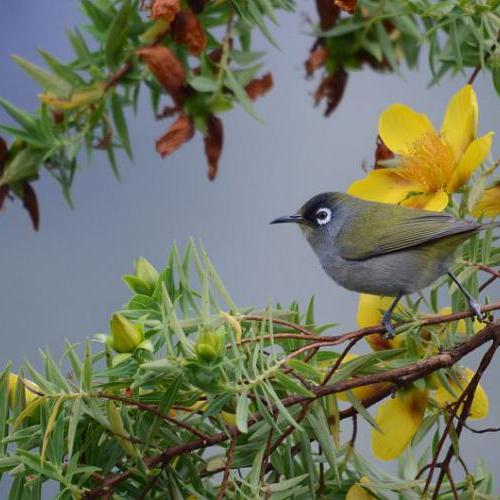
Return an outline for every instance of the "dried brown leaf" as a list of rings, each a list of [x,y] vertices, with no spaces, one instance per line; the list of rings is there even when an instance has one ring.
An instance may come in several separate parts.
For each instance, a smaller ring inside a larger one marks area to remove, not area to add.
[[[317,10],[320,20],[320,26],[323,31],[325,31],[333,27],[340,13],[340,9],[336,5],[333,0],[316,0],[316,6]]]
[[[309,56],[305,63],[306,76],[309,77],[313,76],[314,72],[318,69],[323,66],[326,61],[328,57],[328,50],[321,44],[317,44],[311,51]]]
[[[184,12],[180,12],[175,18],[171,27],[171,34],[172,38],[176,43],[186,45],[190,53],[194,55],[200,55],[206,46],[207,44],[207,38],[204,29],[196,15],[191,10]]]
[[[180,115],[177,119],[170,127],[166,134],[159,138],[156,142],[156,150],[163,158],[171,154],[183,145],[183,144],[191,139],[194,133],[194,129],[192,121],[187,115]]]
[[[381,165],[379,165],[379,161],[388,160],[394,158],[394,154],[385,144],[379,135],[377,137],[376,144],[375,159],[375,163],[373,168],[376,169],[385,168]]]
[[[185,72],[182,64],[170,49],[164,46],[158,45],[143,48],[136,51],[137,55],[145,61],[149,69],[154,75],[157,80],[173,98],[175,102],[182,102],[184,98],[184,90]]]
[[[0,174],[2,173],[3,167],[7,159],[8,152],[8,148],[7,144],[4,139],[0,136]]]
[[[205,5],[206,5],[208,0],[188,0],[188,2],[189,6],[194,13],[197,14],[201,13],[204,9]]]
[[[322,80],[314,95],[316,106],[324,99],[326,100],[326,108],[324,114],[325,116],[329,116],[336,108],[342,99],[348,79],[348,74],[342,66],[334,72],[333,75],[327,76]]]
[[[260,78],[256,78],[251,81],[245,86],[245,90],[249,98],[254,101],[259,97],[263,96],[272,88],[273,84],[273,80],[272,73],[267,73]]]
[[[154,0],[151,6],[151,18],[155,20],[162,20],[170,23],[181,10],[180,0]]]
[[[210,115],[208,122],[207,132],[204,138],[205,150],[208,163],[208,177],[210,181],[214,180],[218,171],[218,164],[223,148],[223,123],[216,115]]]
[[[339,7],[341,9],[350,14],[354,13],[356,8],[357,0],[334,0],[335,5]]]
[[[31,185],[25,181],[23,191],[23,206],[28,212],[30,216],[33,226],[34,230],[37,231],[39,227],[39,209],[37,197],[35,191]]]

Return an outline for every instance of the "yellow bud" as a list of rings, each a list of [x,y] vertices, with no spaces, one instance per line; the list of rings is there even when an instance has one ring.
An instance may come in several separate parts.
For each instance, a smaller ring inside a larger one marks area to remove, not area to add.
[[[139,257],[135,263],[135,274],[146,286],[152,290],[155,288],[159,275],[158,271],[143,257]]]
[[[112,318],[111,323],[111,345],[116,352],[123,353],[128,353],[133,351],[143,340],[143,334],[140,328],[132,323],[122,315],[118,313],[115,313]]]

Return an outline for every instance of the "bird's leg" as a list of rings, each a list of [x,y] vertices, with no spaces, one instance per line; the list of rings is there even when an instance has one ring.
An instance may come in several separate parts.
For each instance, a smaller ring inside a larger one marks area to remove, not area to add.
[[[394,337],[396,334],[394,326],[392,324],[391,317],[392,319],[392,314],[398,303],[404,294],[400,291],[388,309],[384,314],[382,320],[382,326],[384,326],[386,330],[385,337],[390,339]]]
[[[468,302],[469,308],[474,315],[480,321],[484,321],[485,316],[480,309],[480,305],[475,299],[462,285],[454,275],[449,271],[448,274],[458,287],[465,296]]]

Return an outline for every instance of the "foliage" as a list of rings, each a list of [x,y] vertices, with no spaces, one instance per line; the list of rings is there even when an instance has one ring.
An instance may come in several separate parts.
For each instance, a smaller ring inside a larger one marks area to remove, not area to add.
[[[15,55],[16,63],[42,87],[39,110],[30,114],[2,98],[0,104],[16,123],[0,126],[13,140],[9,145],[0,137],[0,208],[9,196],[19,197],[30,214],[35,229],[39,223],[39,208],[32,182],[47,172],[60,184],[66,201],[72,206],[71,188],[82,161],[82,150],[91,159],[96,149],[105,152],[115,175],[120,176],[115,151],[122,150],[131,158],[133,153],[127,125],[130,113],[137,110],[141,93],[148,90],[154,114],[159,118],[177,117],[163,136],[156,141],[156,149],[162,157],[173,153],[197,132],[203,135],[210,180],[216,177],[223,146],[223,124],[220,115],[238,106],[259,119],[251,102],[271,89],[273,82],[271,72],[261,76],[263,53],[254,51],[251,42],[254,31],[259,30],[271,45],[277,45],[268,26],[277,22],[277,11],[292,12],[295,6],[292,0],[223,1],[191,0],[153,0],[149,6],[138,0],[81,0],[81,7],[89,22],[67,34],[75,55],[72,61],[65,63],[45,51],[40,50],[46,69]],[[498,0],[433,2],[429,0],[374,1],[370,0],[316,0],[321,24],[311,30],[317,38],[305,67],[308,75],[324,65],[325,74],[315,94],[316,103],[327,100],[326,114],[331,113],[341,100],[350,71],[367,65],[375,70],[400,72],[403,60],[412,69],[416,67],[422,45],[429,46],[429,62],[435,83],[445,75],[458,73],[469,67],[485,67],[492,72],[495,89],[500,89],[498,36],[500,21]],[[165,93],[171,101],[165,104]]]
[[[417,499],[426,483],[418,472],[434,454],[443,424],[454,422],[448,406],[440,406],[438,398],[429,404],[410,447],[401,458],[398,474],[384,472],[356,450],[356,413],[371,426],[378,426],[366,408],[375,401],[354,391],[347,393],[350,406],[342,410],[344,390],[364,385],[381,376],[401,387],[435,390],[436,380],[446,381],[456,373],[456,367],[447,370],[436,364],[420,372],[419,360],[435,361],[437,353],[447,349],[457,362],[473,342],[479,345],[492,338],[487,329],[474,336],[468,319],[466,332],[458,333],[454,316],[440,316],[432,326],[420,300],[399,311],[398,347],[343,359],[352,346],[352,340],[383,329],[377,327],[343,335],[325,335],[335,324],[318,325],[314,318],[314,299],[304,311],[295,302],[285,309],[278,304],[261,311],[236,306],[204,251],[189,243],[182,258],[175,245],[168,256],[166,267],[158,273],[144,258],[137,262],[135,274],[123,277],[133,294],[123,309],[112,316],[109,335],[99,334],[80,347],[68,341],[59,363],[47,351],[42,352],[44,375],[25,362],[21,372],[33,382],[8,377],[9,367],[0,375],[0,471],[13,476],[10,498],[42,498],[43,483],[50,479],[61,484],[57,498],[98,498],[112,491],[115,498],[296,498],[342,497],[353,487],[382,499],[393,493]],[[463,250],[466,261],[492,267],[500,262],[500,250],[488,232],[483,239],[477,237]],[[491,492],[492,476],[484,464],[453,485],[462,494],[483,497]],[[478,291],[478,267],[461,265],[460,279],[472,290]],[[438,311],[438,291],[448,285],[443,279],[430,292],[430,311]],[[462,310],[461,298],[451,287],[453,311]],[[392,383],[382,387],[375,400],[391,396]],[[351,438],[343,419],[353,417],[354,433]],[[441,491],[445,497],[451,483],[444,481]],[[399,376],[401,368],[413,378]],[[330,350],[338,344],[343,351]],[[10,403],[6,396],[11,385]],[[496,303],[487,310],[500,308]]]

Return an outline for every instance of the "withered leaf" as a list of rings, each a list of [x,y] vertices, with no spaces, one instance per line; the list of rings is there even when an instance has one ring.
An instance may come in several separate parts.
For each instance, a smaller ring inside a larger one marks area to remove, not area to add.
[[[178,13],[173,22],[171,28],[171,34],[172,38],[176,43],[186,45],[190,53],[194,55],[200,55],[206,46],[207,44],[207,38],[203,27],[195,14],[191,10]]]
[[[342,99],[348,79],[348,74],[343,67],[341,67],[335,71],[332,75],[324,77],[314,95],[316,105],[318,105],[321,100],[326,99],[326,108],[323,116],[329,116],[336,108]]]
[[[32,222],[34,230],[37,231],[39,227],[39,209],[37,197],[34,189],[28,182],[24,182],[23,191],[23,206],[28,212]]]
[[[260,78],[256,78],[252,80],[245,86],[245,90],[249,98],[254,101],[259,97],[263,96],[272,88],[273,84],[273,80],[272,73],[269,72]]]
[[[320,20],[320,26],[323,31],[325,31],[333,27],[340,13],[340,9],[336,6],[336,2],[332,0],[316,0],[316,6],[317,10]]]
[[[155,20],[162,20],[170,23],[181,10],[180,0],[154,0],[151,6],[151,18]]]
[[[0,136],[0,174],[2,173],[3,167],[7,159],[8,152],[8,148],[7,144],[4,139]]]
[[[339,7],[341,9],[350,14],[353,14],[356,8],[357,0],[334,0],[335,5]]]
[[[183,144],[191,139],[194,133],[194,129],[192,121],[187,115],[180,115],[174,123],[170,127],[166,134],[159,138],[156,142],[156,150],[161,156],[163,158],[171,154],[183,145]]]
[[[214,180],[217,174],[218,168],[218,164],[223,148],[223,123],[216,115],[210,115],[206,134],[204,138],[205,152],[208,163],[208,177],[210,181]]]
[[[385,168],[381,165],[379,165],[379,161],[388,160],[394,158],[394,154],[385,144],[379,135],[377,137],[376,144],[375,159],[375,163],[373,168],[376,169]]]
[[[323,66],[328,57],[328,51],[324,45],[320,44],[316,44],[316,46],[312,49],[308,58],[305,63],[306,76],[309,77],[313,76],[314,72],[318,69]]]
[[[208,0],[188,0],[188,2],[189,6],[194,13],[197,14],[201,13],[204,9],[205,5],[206,5]]]
[[[185,72],[182,64],[170,49],[164,46],[156,45],[155,46],[142,48],[135,52],[147,63],[149,69],[154,75],[157,80],[173,98],[175,102],[182,102],[184,98],[184,90]]]

